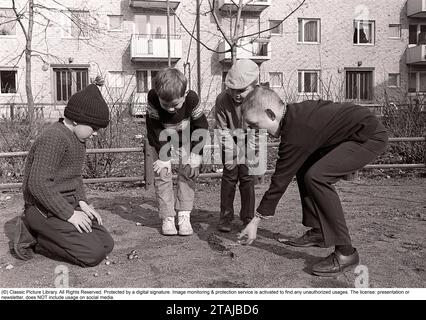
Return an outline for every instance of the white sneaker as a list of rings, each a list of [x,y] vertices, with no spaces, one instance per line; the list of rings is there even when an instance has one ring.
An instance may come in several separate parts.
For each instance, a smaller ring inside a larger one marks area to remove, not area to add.
[[[168,236],[177,235],[178,232],[177,231],[175,224],[175,218],[173,217],[167,217],[163,219],[162,226],[162,234]]]
[[[179,231],[179,235],[184,236],[192,235],[193,234],[193,230],[190,221],[190,211],[180,211],[182,212],[178,212],[178,221]]]

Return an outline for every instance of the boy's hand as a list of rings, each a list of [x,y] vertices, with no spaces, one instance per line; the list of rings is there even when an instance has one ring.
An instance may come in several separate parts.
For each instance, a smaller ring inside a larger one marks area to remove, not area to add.
[[[200,172],[200,168],[202,161],[202,155],[196,154],[191,152],[190,157],[190,164],[189,162],[190,169],[189,178],[194,179],[195,179],[199,176]]]
[[[102,219],[100,215],[94,208],[89,205],[84,201],[79,201],[79,205],[80,207],[87,216],[92,220],[96,218],[97,221],[99,225],[101,225],[103,224]]]
[[[257,230],[259,223],[261,219],[258,217],[254,217],[250,222],[237,236],[239,240],[239,244],[240,243],[244,245],[251,245],[256,238],[257,234]],[[243,239],[246,238],[247,236],[247,239]]]
[[[155,173],[160,174],[161,170],[165,168],[167,170],[167,174],[171,172],[171,160],[165,161],[160,160],[156,160],[153,164],[153,169]]]
[[[247,157],[246,160],[246,165],[250,168],[255,168],[259,167],[259,162],[260,164],[259,158],[256,154],[254,157]]]
[[[87,233],[92,232],[91,225],[92,223],[89,217],[82,211],[80,211],[74,210],[73,214],[67,221],[75,226],[76,229],[81,233],[83,233],[82,229],[83,230]]]

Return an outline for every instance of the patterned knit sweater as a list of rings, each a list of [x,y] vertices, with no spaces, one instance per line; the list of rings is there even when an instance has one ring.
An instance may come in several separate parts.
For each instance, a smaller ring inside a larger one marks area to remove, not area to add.
[[[26,207],[35,204],[40,207],[47,210],[57,217],[63,220],[67,220],[73,215],[74,207],[66,201],[65,196],[75,196],[77,201],[83,200],[86,201],[81,174],[86,154],[85,144],[79,141],[72,131],[64,125],[61,120],[49,127],[37,138],[30,150],[26,161],[23,185],[23,194]]]
[[[189,142],[182,138],[182,132],[189,128],[191,136],[194,131],[198,129],[203,129],[205,130],[202,141],[190,141],[191,151],[192,152],[195,146],[200,144],[201,148],[198,150],[198,154],[202,155],[208,132],[208,124],[206,116],[205,116],[197,93],[191,90],[187,92],[182,108],[175,113],[170,113],[163,109],[159,101],[159,98],[155,90],[151,89],[148,93],[148,103],[146,117],[147,134],[150,145],[154,147],[158,154],[160,152],[161,148],[166,145],[169,141],[160,141],[160,135],[164,129],[173,129],[179,134],[179,147]],[[170,158],[170,154],[168,151],[168,155]],[[169,159],[161,159],[165,161]]]

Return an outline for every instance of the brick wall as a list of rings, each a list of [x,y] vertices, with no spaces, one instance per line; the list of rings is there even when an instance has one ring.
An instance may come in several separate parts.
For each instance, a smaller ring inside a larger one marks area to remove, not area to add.
[[[271,60],[261,63],[261,82],[269,81],[269,72],[283,72],[284,88],[274,88],[282,96],[297,99],[307,98],[297,94],[297,69],[321,69],[321,78],[326,87],[330,87],[331,98],[341,91],[341,87],[344,83],[345,68],[359,68],[374,68],[374,82],[376,99],[381,100],[384,88],[391,97],[406,92],[408,68],[405,62],[405,52],[408,42],[408,19],[406,15],[406,0],[351,1],[331,0],[309,1],[283,24],[283,36],[271,36]],[[62,36],[61,13],[46,13],[52,20],[46,34],[37,26],[35,31],[34,48],[41,52],[49,52],[50,56],[42,56],[50,65],[63,63],[67,65],[72,57],[72,64],[88,65],[90,79],[100,73],[105,74],[109,71],[123,71],[125,75],[125,89],[103,89],[108,102],[126,102],[136,86],[135,74],[136,70],[165,67],[167,62],[132,62],[130,58],[130,41],[134,28],[134,13],[159,12],[142,9],[130,8],[128,0],[109,0],[100,2],[95,0],[79,1],[66,1],[78,7],[89,9],[94,20],[98,21],[98,29],[88,41],[67,39]],[[217,95],[221,90],[222,72],[230,66],[218,61],[218,55],[201,46],[202,101],[207,110],[211,108]],[[54,103],[55,89],[53,68],[43,71],[43,61],[37,57],[33,57],[33,92],[36,102]],[[196,44],[176,20],[177,30],[182,36],[182,58],[174,65],[182,70],[187,62],[189,66],[186,70],[190,80],[192,89],[197,90]],[[321,18],[321,42],[317,44],[298,44],[298,18]],[[13,38],[0,37],[0,68],[12,66],[11,57],[18,56],[24,46],[23,35],[17,26],[17,36]],[[371,46],[358,46],[353,44],[353,20],[359,18],[375,21],[375,44]],[[297,5],[298,1],[272,0],[272,5],[260,14],[261,29],[267,28],[269,19],[278,20],[282,19]],[[220,41],[220,35],[210,14],[201,14],[201,37],[206,46],[215,49]],[[18,93],[14,95],[0,95],[0,103],[5,103],[10,101],[25,102],[25,71],[24,58],[17,64],[18,72]],[[195,14],[195,0],[182,0],[176,13],[190,31],[194,30]],[[124,18],[123,32],[111,32],[107,30],[107,14],[122,14]],[[385,87],[389,73],[401,73],[401,89],[396,91]],[[389,39],[389,24],[402,24],[402,37],[398,39]],[[206,13],[209,9],[207,1],[203,1],[201,13]],[[223,24],[226,13],[215,11]],[[60,109],[52,109],[52,114],[56,115],[61,112]],[[27,1],[19,0],[21,5]],[[322,96],[326,96],[323,89]]]

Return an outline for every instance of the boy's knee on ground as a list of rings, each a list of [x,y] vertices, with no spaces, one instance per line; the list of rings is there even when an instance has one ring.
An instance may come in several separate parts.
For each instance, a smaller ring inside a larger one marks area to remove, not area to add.
[[[86,267],[92,267],[96,266],[104,260],[106,256],[110,251],[108,252],[103,243],[97,242],[98,243],[93,243],[89,246],[87,247],[87,251],[84,255],[82,254],[78,255],[78,253],[76,258]]]

